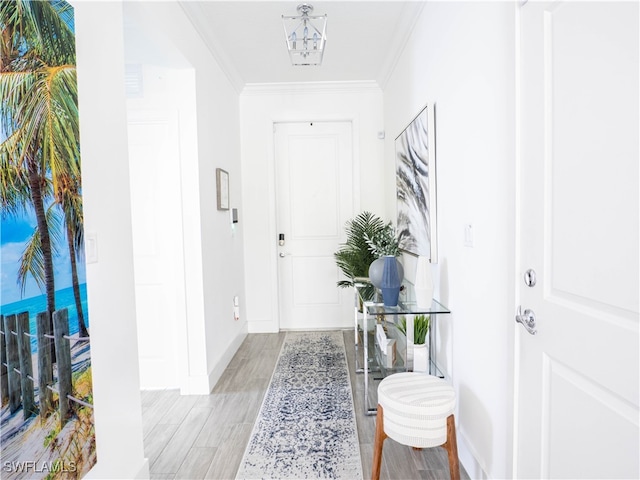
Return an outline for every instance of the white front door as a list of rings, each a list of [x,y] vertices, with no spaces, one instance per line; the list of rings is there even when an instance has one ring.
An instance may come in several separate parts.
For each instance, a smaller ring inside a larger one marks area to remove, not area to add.
[[[537,332],[534,336],[517,324],[517,378],[515,474],[520,478],[639,478],[639,235],[638,150],[639,144],[638,3],[530,2],[521,7],[520,134],[519,276],[517,280],[521,306],[534,312]],[[536,285],[527,286],[523,277],[528,269],[535,271]]]
[[[350,122],[300,122],[275,124],[275,134],[277,233],[283,236],[278,249],[279,312],[281,329],[320,329],[349,327],[352,322],[352,293],[335,285],[341,276],[332,255],[345,240],[344,226],[353,217],[354,207],[353,185],[352,130]]]
[[[176,388],[181,386],[179,355],[184,355],[186,348],[179,343],[185,336],[186,313],[184,293],[184,271],[180,168],[177,113],[156,109],[134,109],[130,107],[128,113],[128,127],[135,287],[140,377],[141,389]]]

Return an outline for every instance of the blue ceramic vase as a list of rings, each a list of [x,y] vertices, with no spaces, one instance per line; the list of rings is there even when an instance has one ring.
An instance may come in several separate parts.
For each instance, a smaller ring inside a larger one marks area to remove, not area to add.
[[[382,276],[383,274],[385,257],[380,257],[372,262],[369,268],[368,274],[370,281],[376,288],[380,289],[382,286]],[[404,269],[402,263],[396,259],[396,261],[400,283],[402,283],[404,276]]]
[[[397,306],[401,283],[398,270],[398,262],[394,256],[384,256],[384,265],[381,286],[383,301],[384,306]]]

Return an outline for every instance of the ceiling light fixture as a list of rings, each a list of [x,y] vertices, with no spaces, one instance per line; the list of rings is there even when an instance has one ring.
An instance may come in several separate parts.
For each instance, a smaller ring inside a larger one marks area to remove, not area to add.
[[[288,16],[282,15],[287,45],[292,64],[297,66],[306,65],[321,65],[325,48],[326,38],[326,25],[327,15],[313,16],[308,15],[313,12],[313,6],[309,4],[301,4],[296,8],[300,15],[296,16]]]

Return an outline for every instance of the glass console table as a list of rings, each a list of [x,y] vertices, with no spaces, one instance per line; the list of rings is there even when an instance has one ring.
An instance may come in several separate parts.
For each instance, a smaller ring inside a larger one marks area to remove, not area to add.
[[[364,375],[364,406],[366,415],[376,415],[377,405],[370,406],[369,396],[377,397],[375,382],[390,374],[405,371],[413,371],[414,363],[413,324],[414,316],[419,314],[430,315],[431,320],[428,336],[428,374],[445,378],[436,363],[435,341],[437,324],[436,319],[438,315],[451,313],[449,309],[434,299],[429,307],[418,307],[415,303],[412,284],[403,284],[398,305],[394,307],[384,307],[378,292],[373,301],[367,300],[363,293],[372,291],[372,285],[364,279],[354,284],[355,296],[354,318],[355,338],[356,372]],[[376,340],[376,329],[378,324],[382,325],[389,337],[396,340],[396,355],[392,362],[382,351]],[[406,319],[406,337],[400,331],[397,326],[403,317]],[[362,365],[359,364],[362,356]]]

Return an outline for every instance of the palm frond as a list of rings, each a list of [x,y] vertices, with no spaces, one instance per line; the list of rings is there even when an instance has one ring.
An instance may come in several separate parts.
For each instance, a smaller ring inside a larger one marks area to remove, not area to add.
[[[52,242],[52,253],[54,256],[58,254],[59,250],[57,245],[63,244],[64,238],[61,227],[61,221],[59,211],[56,207],[56,204],[51,204],[46,211],[46,222],[47,226]]]
[[[13,215],[17,215],[25,212],[30,201],[30,191],[26,171],[18,166],[12,161],[17,151],[15,144],[17,139],[13,136],[8,136],[0,145],[0,208],[3,218]]]
[[[84,251],[84,243],[83,236],[84,232],[83,223],[83,207],[82,196],[80,190],[79,179],[69,176],[61,178],[59,185],[59,190],[56,195],[56,200],[62,210],[67,231],[71,238],[72,244],[77,258],[81,258]]]
[[[347,280],[341,280],[337,282],[338,287],[352,287],[359,277],[368,277],[368,270],[372,262],[378,258],[370,249],[366,241],[367,237],[374,237],[386,227],[383,220],[370,212],[365,211],[348,221],[345,226],[346,240],[334,254],[335,261]],[[368,284],[359,291],[363,299],[372,299],[375,294],[375,286]]]
[[[348,278],[352,280],[356,277],[367,277],[370,264],[377,258],[370,251],[366,242],[366,235],[373,235],[385,226],[384,221],[370,212],[365,211],[346,223],[345,229],[346,235],[346,241],[334,255],[337,265]]]
[[[58,1],[5,0],[0,3],[0,22],[5,30],[10,31],[10,49],[16,51],[23,51],[28,48],[49,63],[75,63],[75,35],[73,29],[73,23],[70,19],[71,6],[65,2]]]
[[[21,295],[24,295],[27,281],[29,274],[33,278],[40,289],[44,291],[45,280],[44,253],[43,255],[39,229],[35,229],[33,234],[26,244],[25,249],[21,257],[17,280],[21,290]]]
[[[21,295],[24,295],[27,281],[30,274],[40,289],[44,289],[45,283],[45,268],[44,253],[42,247],[40,231],[36,227],[26,245],[21,257],[17,280],[21,290]],[[62,240],[60,229],[60,224],[59,217],[52,205],[46,210],[46,220],[49,234],[54,242],[52,246],[53,254],[57,254],[56,244]]]

